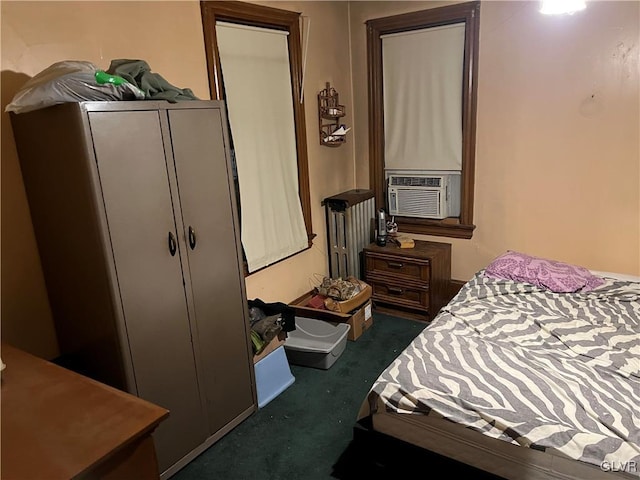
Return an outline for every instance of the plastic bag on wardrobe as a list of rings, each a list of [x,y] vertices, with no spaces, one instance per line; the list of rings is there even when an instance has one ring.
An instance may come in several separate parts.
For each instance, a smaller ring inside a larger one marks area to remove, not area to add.
[[[89,101],[141,100],[145,98],[144,92],[136,86],[119,77],[106,74],[95,65],[89,62],[68,60],[55,63],[45,69],[26,82],[23,87],[19,90],[5,109],[6,112],[23,113],[62,103],[72,102]]]

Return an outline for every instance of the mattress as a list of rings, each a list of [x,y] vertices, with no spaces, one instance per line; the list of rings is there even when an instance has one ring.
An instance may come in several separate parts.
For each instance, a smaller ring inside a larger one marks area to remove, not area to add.
[[[599,272],[606,282],[592,291],[560,294],[528,284],[485,277],[480,270],[438,315],[379,376],[362,405],[359,418],[371,417],[374,429],[510,479],[566,478],[585,479],[640,478],[640,279]]]

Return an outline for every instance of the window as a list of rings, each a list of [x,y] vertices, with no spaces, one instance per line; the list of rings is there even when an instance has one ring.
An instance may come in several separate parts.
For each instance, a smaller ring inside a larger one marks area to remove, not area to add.
[[[473,222],[473,203],[475,160],[475,137],[479,19],[480,2],[469,2],[377,19],[367,21],[368,78],[369,84],[369,134],[370,180],[378,208],[386,207],[386,169],[399,165],[397,155],[415,156],[415,150],[425,151],[426,147],[442,155],[447,154],[450,158],[445,167],[435,167],[439,169],[460,171],[460,213],[458,217],[451,217],[440,220],[412,217],[396,217],[399,229],[403,232],[471,239],[475,226]],[[425,45],[419,43],[430,40],[430,45],[447,43],[443,50],[450,52],[433,60],[450,59],[452,52],[459,56],[460,73],[445,65],[450,71],[447,75],[423,90],[438,91],[433,85],[459,82],[458,98],[449,98],[445,103],[441,98],[425,102],[431,105],[430,120],[439,109],[437,129],[427,134],[420,131],[421,113],[411,114],[405,109],[399,113],[384,92],[397,92],[404,79],[416,78],[415,68],[423,66],[427,61],[416,62],[414,52],[424,53]],[[385,71],[394,71],[393,78],[385,78]],[[406,149],[407,144],[415,145],[413,153]],[[400,48],[403,53],[402,62],[396,52]]]
[[[209,74],[211,97],[226,100],[233,157],[236,165],[242,242],[246,261],[247,273],[252,273],[310,247],[312,239],[304,109],[301,99],[301,51],[298,13],[240,2],[203,1],[201,5]]]

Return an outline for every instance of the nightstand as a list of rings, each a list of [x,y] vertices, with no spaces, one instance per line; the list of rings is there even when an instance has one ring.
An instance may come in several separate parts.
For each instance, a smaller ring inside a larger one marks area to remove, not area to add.
[[[414,248],[400,248],[392,244],[383,247],[373,244],[364,248],[365,280],[373,289],[372,298],[375,309],[383,313],[424,321],[431,321],[449,300],[451,273],[451,244],[416,240]]]

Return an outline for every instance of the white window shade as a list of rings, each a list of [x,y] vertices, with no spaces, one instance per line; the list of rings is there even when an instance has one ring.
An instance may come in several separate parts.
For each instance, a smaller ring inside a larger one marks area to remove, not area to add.
[[[462,87],[465,29],[465,23],[423,29],[382,36],[383,85],[385,145],[385,168],[401,170],[462,170]]]
[[[242,241],[249,271],[254,271],[300,251],[309,245],[299,195],[295,130],[287,35],[284,31],[217,22],[216,33],[230,126],[234,146],[240,192]]]

